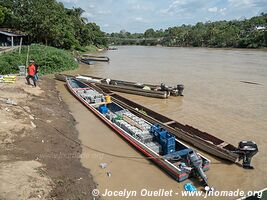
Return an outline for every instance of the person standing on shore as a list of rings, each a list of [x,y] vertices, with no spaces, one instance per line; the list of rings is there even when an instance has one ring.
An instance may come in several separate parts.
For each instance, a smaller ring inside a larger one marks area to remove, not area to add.
[[[36,88],[36,82],[35,77],[36,71],[34,63],[34,60],[30,60],[30,65],[28,67],[28,74],[26,78],[28,86],[29,84],[30,86],[30,80],[28,79],[32,79],[34,85]]]

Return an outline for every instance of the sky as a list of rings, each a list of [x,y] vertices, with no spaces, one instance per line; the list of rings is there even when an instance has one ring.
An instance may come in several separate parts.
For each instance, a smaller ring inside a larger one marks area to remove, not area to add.
[[[58,0],[61,2],[68,8],[76,7],[80,7],[86,12],[82,15],[87,18],[89,22],[96,22],[101,28],[101,30],[109,33],[114,32],[118,32],[122,30],[128,31],[132,33],[139,32],[143,32],[150,28],[157,30],[175,26],[179,26],[183,24],[189,24],[193,25],[198,22],[202,22],[222,20],[243,19],[258,15],[263,12],[267,12],[267,0]]]

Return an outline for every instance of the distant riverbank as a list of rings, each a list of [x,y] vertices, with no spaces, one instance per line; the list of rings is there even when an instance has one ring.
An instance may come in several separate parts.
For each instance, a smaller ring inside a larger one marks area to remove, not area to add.
[[[159,45],[173,47],[206,47],[225,48],[229,47],[242,48],[260,48],[267,47],[267,13],[261,13],[261,15],[252,17],[249,19],[239,20],[206,22],[199,22],[194,25],[185,25],[170,27],[166,29],[155,30],[152,28],[147,29],[144,33],[130,33],[126,31],[122,31],[118,33],[107,34],[110,43],[114,43],[116,45],[137,45],[154,46]]]

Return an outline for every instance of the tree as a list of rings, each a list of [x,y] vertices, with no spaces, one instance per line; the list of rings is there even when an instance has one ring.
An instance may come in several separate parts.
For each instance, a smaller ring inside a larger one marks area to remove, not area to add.
[[[5,18],[4,7],[0,6],[0,24],[2,24],[3,23]]]
[[[0,21],[1,27],[15,28],[26,33],[30,36],[30,41],[33,42],[42,43],[65,49],[78,49],[89,44],[106,45],[106,40],[102,39],[96,39],[104,36],[100,28],[95,23],[93,28],[91,23],[87,24],[87,20],[83,16],[84,10],[80,8],[75,8],[69,9],[65,8],[63,4],[58,2],[55,0],[0,0]]]
[[[149,28],[151,29],[147,29],[144,34],[144,37],[147,38],[154,38],[156,34],[156,33],[153,28]]]

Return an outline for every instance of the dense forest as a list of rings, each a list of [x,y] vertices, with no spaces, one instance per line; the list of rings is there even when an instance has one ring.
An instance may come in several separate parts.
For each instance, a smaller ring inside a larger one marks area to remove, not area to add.
[[[101,31],[99,26],[94,23],[88,23],[86,18],[83,17],[84,10],[80,8],[73,8],[71,9],[65,8],[63,4],[58,2],[55,0],[0,0],[0,28],[10,28],[18,30],[28,35],[29,43],[41,43],[60,48],[81,50],[85,47],[90,45],[103,46],[107,46],[107,39],[105,39],[105,34]]]
[[[155,30],[151,28],[142,33],[136,33],[132,34],[126,31],[121,31],[117,33],[106,34],[112,44],[119,45],[155,45],[172,46],[195,47],[226,47],[249,48],[254,48],[267,47],[267,13],[263,13],[259,16],[255,16],[250,19],[226,21],[208,22],[205,23],[199,22],[195,25],[186,25],[171,27],[165,30]]]
[[[254,48],[267,47],[267,13],[263,13],[259,16],[255,16],[250,19],[226,21],[208,22],[204,23],[200,22],[194,25],[183,25],[169,28],[165,30],[155,30],[151,28],[142,33],[130,33],[126,31],[121,31],[118,33],[106,33],[102,32],[99,26],[94,23],[88,21],[83,16],[84,10],[80,8],[65,8],[63,4],[54,0],[0,0],[0,27],[10,28],[18,30],[28,35],[28,43],[42,43],[46,45],[67,49],[86,50],[86,46],[94,45],[100,47],[105,47],[109,44],[120,45],[155,45],[172,46],[195,47],[226,47],[249,48]]]

